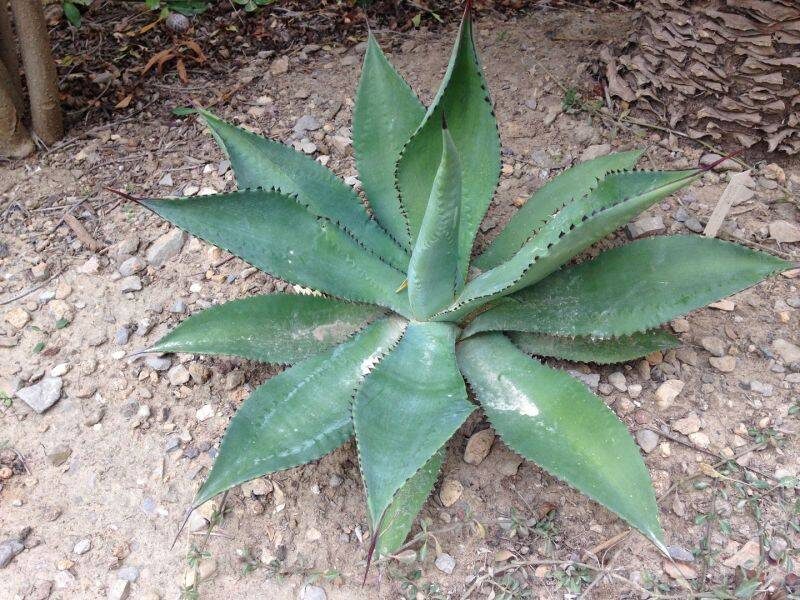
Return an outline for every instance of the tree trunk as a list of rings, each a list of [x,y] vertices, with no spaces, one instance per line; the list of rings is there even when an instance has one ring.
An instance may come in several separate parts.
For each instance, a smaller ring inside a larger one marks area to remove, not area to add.
[[[42,7],[41,0],[11,0],[17,33],[20,41],[22,59],[30,100],[33,129],[37,136],[46,144],[52,144],[63,136],[63,125],[56,71]]]
[[[34,149],[34,145],[26,129],[20,119],[20,114],[12,96],[10,76],[3,61],[0,61],[0,154],[12,158],[19,158],[29,155]]]
[[[666,124],[696,138],[706,137],[748,147],[762,142],[769,152],[777,150],[791,154],[800,153],[800,3],[792,0],[641,0],[637,5],[640,12],[637,29],[630,37],[626,47],[613,56],[606,54],[608,89],[611,95],[631,104],[633,108],[653,112]]]
[[[0,0],[0,60],[4,64],[9,75],[9,90],[12,95],[17,110],[20,114],[24,113],[25,107],[23,100],[21,84],[19,74],[19,64],[17,58],[17,48],[14,35],[11,25],[9,9],[7,0]]]

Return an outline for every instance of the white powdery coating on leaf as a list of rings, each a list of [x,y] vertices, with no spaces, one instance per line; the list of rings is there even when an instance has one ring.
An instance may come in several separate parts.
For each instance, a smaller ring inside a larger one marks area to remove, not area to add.
[[[532,417],[538,416],[540,412],[535,403],[531,400],[527,394],[514,384],[514,382],[506,379],[501,376],[498,377],[498,384],[502,387],[504,394],[502,398],[497,398],[492,404],[492,408],[502,411],[513,411],[525,416]]]

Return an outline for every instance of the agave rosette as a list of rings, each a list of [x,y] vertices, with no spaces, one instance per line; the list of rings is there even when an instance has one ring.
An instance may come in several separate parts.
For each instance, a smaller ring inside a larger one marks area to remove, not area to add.
[[[474,42],[472,20],[465,14],[443,82],[427,109],[382,53],[374,37],[369,38],[352,121],[355,157],[370,211],[353,189],[316,161],[284,145],[233,126],[206,111],[198,111],[230,159],[240,191],[204,197],[140,201],[158,215],[282,280],[315,290],[317,295],[270,294],[232,301],[192,315],[152,347],[151,351],[230,355],[291,366],[256,389],[232,418],[211,472],[194,500],[195,507],[247,480],[316,460],[355,436],[367,500],[368,515],[381,555],[400,547],[441,472],[445,444],[479,405],[497,433],[512,449],[620,516],[663,550],[665,546],[653,487],[639,450],[622,421],[582,383],[533,356],[603,363],[627,361],[680,343],[660,325],[680,315],[748,287],[784,267],[783,261],[738,245],[697,236],[657,237],[615,248],[577,266],[564,266],[575,256],[669,194],[698,179],[701,171],[634,171],[639,152],[616,153],[573,166],[539,189],[481,255],[473,258],[473,241],[494,193],[500,172],[500,138]]]

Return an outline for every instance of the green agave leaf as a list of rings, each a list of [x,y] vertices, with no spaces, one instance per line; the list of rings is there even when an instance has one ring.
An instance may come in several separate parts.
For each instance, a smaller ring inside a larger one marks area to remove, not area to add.
[[[288,195],[296,195],[301,203],[317,216],[325,217],[343,228],[366,248],[394,267],[405,271],[409,258],[407,254],[370,216],[353,189],[345,184],[330,171],[318,162],[286,145],[257,135],[227,123],[206,110],[199,110],[212,132],[213,136],[229,157],[240,189],[261,188],[274,188]]]
[[[376,367],[358,390],[353,406],[353,419],[362,472],[367,493],[368,510],[372,524],[379,523],[398,492],[431,458],[444,444],[475,408],[467,399],[465,386],[456,366],[454,346],[458,328],[451,324],[411,322],[398,345]]]
[[[235,414],[222,441],[219,454],[208,477],[194,499],[194,506],[198,506],[223,491],[262,475],[297,466],[319,458],[341,445],[352,436],[351,402],[354,391],[373,364],[380,359],[401,336],[405,325],[402,319],[393,317],[376,321],[350,340],[325,353],[308,359],[273,377],[253,392]]]
[[[246,190],[233,193],[178,199],[144,200],[142,204],[176,225],[238,256],[257,267],[279,278],[353,301],[371,303],[390,308],[403,315],[409,315],[407,295],[395,293],[405,279],[404,275],[368,252],[334,223],[311,213],[294,198],[275,191]]]
[[[375,306],[343,302],[335,299],[312,296],[284,294],[271,294],[236,300],[209,308],[187,318],[150,348],[154,352],[175,352],[232,355],[268,363],[291,364],[317,354],[343,341],[362,328],[369,322],[384,314],[383,310]]]
[[[462,22],[457,41],[441,86],[421,125],[404,148],[397,166],[397,183],[402,203],[407,212],[413,242],[415,242],[423,220],[442,150],[440,127],[442,115],[446,116],[449,129],[459,153],[463,169],[461,220],[459,231],[459,271],[465,278],[475,234],[490,202],[500,174],[500,142],[493,110],[474,43],[471,17],[467,11]]]
[[[404,247],[410,249],[411,245],[408,222],[395,186],[394,169],[404,145],[420,124],[425,114],[425,108],[405,81],[386,58],[374,37],[370,34],[356,97],[353,115],[353,144],[359,176],[371,207],[379,221],[390,235]]]
[[[509,332],[509,336],[516,346],[528,354],[562,359],[580,362],[590,362],[598,364],[607,364],[625,362],[645,356],[655,351],[678,347],[681,343],[678,338],[662,330],[654,330],[615,338],[601,339],[581,336],[575,337],[565,337],[534,333]]]
[[[637,150],[607,155],[575,165],[555,177],[534,193],[531,197],[513,217],[509,223],[484,252],[473,261],[474,266],[484,271],[495,267],[509,259],[517,252],[533,233],[544,225],[556,211],[569,202],[586,196],[602,179],[613,171],[631,169],[642,155],[642,151]]]
[[[525,355],[501,334],[492,332],[460,342],[457,349],[459,366],[496,431],[511,448],[617,514],[652,541],[666,554],[655,496],[648,472],[637,447],[625,426],[607,406],[581,383],[564,372],[553,369]]]
[[[434,181],[423,222],[410,261],[408,273],[408,294],[412,312],[417,319],[425,319],[452,303],[460,286],[458,266],[459,257],[458,248],[462,174],[458,155],[451,136],[445,126],[442,130],[443,143],[441,161]]]
[[[394,552],[403,544],[411,529],[414,520],[429,496],[438,478],[445,456],[444,447],[434,454],[426,464],[398,491],[390,505],[387,509],[380,524],[380,532],[376,546],[377,555],[388,555]],[[377,530],[379,523],[371,523],[372,531]]]
[[[606,177],[585,197],[569,203],[552,217],[509,261],[481,274],[467,284],[455,304],[437,318],[452,320],[463,317],[493,298],[510,294],[535,283],[559,268],[573,257],[627,222],[636,215],[666,196],[692,182],[698,175],[696,170],[688,171],[642,171],[615,173]]]
[[[666,236],[641,240],[603,253],[595,259],[552,275],[535,286],[508,297],[474,319],[465,332],[464,337],[486,330],[532,331],[565,336],[580,335],[600,338],[625,335],[655,327],[678,316],[751,286],[772,274],[789,267],[788,263],[765,253],[754,251],[740,245],[701,236]]]

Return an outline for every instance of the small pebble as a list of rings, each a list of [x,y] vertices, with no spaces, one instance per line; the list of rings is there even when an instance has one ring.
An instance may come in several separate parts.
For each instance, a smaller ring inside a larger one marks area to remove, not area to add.
[[[87,553],[91,548],[91,540],[88,538],[84,538],[75,543],[73,547],[73,553],[77,555],[82,555]]]
[[[196,411],[196,419],[200,422],[205,421],[214,416],[214,409],[211,404],[207,404],[202,407]]]
[[[619,391],[623,392],[627,390],[627,383],[625,375],[621,371],[617,371],[612,373],[608,376],[608,382],[615,388]]]
[[[146,366],[156,371],[165,371],[169,369],[171,365],[172,361],[170,357],[164,357],[148,356],[144,361]]]
[[[107,593],[107,600],[124,600],[128,597],[130,589],[130,584],[128,581],[121,579],[115,579],[108,588]]]
[[[118,569],[117,574],[118,578],[132,583],[137,581],[139,577],[139,568],[132,566],[128,566]]]
[[[437,556],[435,561],[435,565],[437,569],[448,575],[452,574],[456,566],[456,562],[454,558],[450,555],[446,553],[442,553]]]
[[[327,600],[327,596],[325,590],[321,587],[309,584],[304,586],[300,591],[299,600]]]
[[[466,463],[474,465],[480,464],[486,457],[491,449],[495,439],[495,435],[493,429],[485,429],[473,434],[469,439],[466,445],[463,458]]]
[[[669,408],[673,405],[674,401],[681,392],[685,385],[683,381],[675,379],[670,379],[661,384],[657,389],[655,394],[656,396],[658,407],[663,410]]]
[[[660,440],[660,435],[649,429],[640,429],[635,433],[636,441],[645,453],[649,454],[657,447]]]
[[[447,478],[442,484],[439,494],[440,501],[444,507],[449,507],[456,503],[460,498],[463,492],[463,485],[458,480]]]
[[[719,371],[724,373],[728,373],[733,372],[736,366],[736,358],[732,356],[727,356],[717,357],[713,356],[709,358],[709,362],[713,367]]]
[[[726,353],[726,345],[724,341],[717,337],[711,336],[701,338],[700,342],[702,347],[712,354],[713,356],[720,357],[724,356]]]
[[[143,287],[141,279],[135,275],[123,278],[119,282],[119,289],[121,293],[125,293],[137,291],[140,291]]]
[[[186,384],[190,380],[191,376],[189,370],[181,363],[170,368],[167,375],[171,386],[178,386]]]
[[[122,346],[128,343],[130,332],[127,327],[122,327],[117,329],[114,335],[114,343],[117,345]]]

